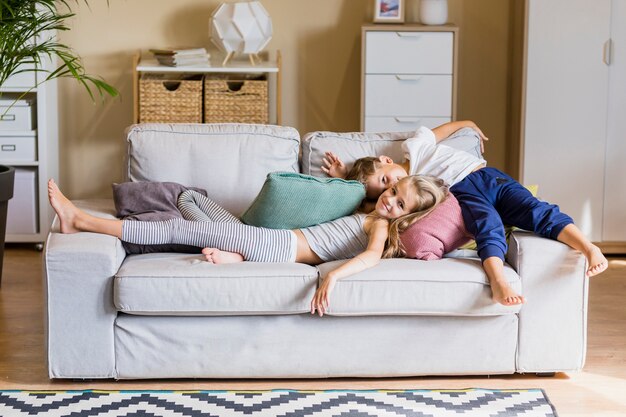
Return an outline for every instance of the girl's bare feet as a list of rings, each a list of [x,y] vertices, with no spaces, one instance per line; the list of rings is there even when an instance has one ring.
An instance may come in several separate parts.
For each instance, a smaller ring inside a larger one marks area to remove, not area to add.
[[[241,254],[232,252],[222,251],[216,248],[204,248],[202,251],[207,261],[208,262],[214,264],[223,264],[243,262],[243,257]]]
[[[492,295],[493,300],[497,302],[506,306],[516,305],[525,303],[526,301],[524,297],[516,293],[506,282],[495,281],[491,283]]]
[[[585,255],[587,259],[588,267],[586,272],[587,278],[601,273],[607,269],[608,265],[608,261],[597,246],[591,245],[590,249]]]
[[[75,227],[76,217],[79,216],[79,211],[74,204],[65,197],[56,184],[53,179],[49,179],[48,184],[48,195],[51,206],[53,207],[59,219],[62,233],[75,233],[81,231]]]

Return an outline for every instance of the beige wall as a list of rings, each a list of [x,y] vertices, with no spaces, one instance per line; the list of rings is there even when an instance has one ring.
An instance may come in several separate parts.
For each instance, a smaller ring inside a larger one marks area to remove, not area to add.
[[[110,0],[109,8],[103,0],[91,0],[89,9],[81,1],[75,10],[77,15],[71,22],[72,31],[60,34],[61,41],[71,46],[82,56],[88,72],[100,75],[120,90],[121,97],[92,104],[86,93],[72,80],[61,80],[59,97],[61,184],[71,198],[109,197],[111,182],[122,181],[125,144],[123,137],[124,128],[132,123],[132,94],[131,57],[137,50],[172,45],[208,46],[215,52],[208,39],[208,18],[220,0]],[[295,127],[303,134],[315,130],[353,131],[359,129],[360,81],[360,25],[371,20],[373,0],[261,0],[273,20],[274,36],[268,48],[281,50],[283,57],[283,124]],[[505,168],[508,129],[512,55],[510,51],[512,21],[517,20],[512,11],[515,0],[449,0],[449,20],[460,27],[460,65],[458,118],[475,120],[491,140],[487,148],[486,156],[492,166]],[[407,0],[407,21],[417,21],[418,0]]]

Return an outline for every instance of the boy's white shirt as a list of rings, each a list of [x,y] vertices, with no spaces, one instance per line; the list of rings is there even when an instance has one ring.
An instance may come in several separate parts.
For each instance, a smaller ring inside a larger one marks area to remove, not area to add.
[[[406,140],[402,144],[402,149],[405,157],[410,163],[409,175],[430,175],[443,179],[450,187],[463,179],[479,166],[487,162],[482,158],[478,158],[466,152],[441,144],[437,144],[436,138],[434,132],[426,127],[422,126],[416,132],[415,136]]]

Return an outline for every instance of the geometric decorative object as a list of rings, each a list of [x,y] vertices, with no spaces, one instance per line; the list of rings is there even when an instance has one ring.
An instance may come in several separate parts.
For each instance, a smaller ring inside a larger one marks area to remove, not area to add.
[[[203,391],[197,390],[175,391],[103,391],[97,390],[73,391],[0,391],[0,416],[56,416],[60,417],[105,416],[175,416],[186,417],[205,416],[266,417],[289,416],[293,417],[358,416],[376,417],[381,416],[433,416],[448,417],[479,416],[556,417],[556,412],[541,389],[501,390],[470,389],[438,390],[356,390],[304,391],[279,389],[268,391]]]
[[[227,54],[224,64],[228,62],[235,53],[248,54],[253,65],[255,65],[255,59],[259,60],[258,53],[264,49],[272,38],[272,24],[270,16],[259,1],[243,1],[234,3],[222,3],[213,13],[210,20],[210,35],[213,42]]]

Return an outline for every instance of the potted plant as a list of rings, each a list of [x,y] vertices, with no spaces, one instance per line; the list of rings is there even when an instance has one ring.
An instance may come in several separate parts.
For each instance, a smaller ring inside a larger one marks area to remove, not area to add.
[[[102,99],[106,94],[113,97],[118,95],[118,91],[103,80],[86,74],[80,58],[70,47],[58,42],[55,36],[56,31],[70,30],[65,21],[74,16],[68,1],[64,0],[0,0],[0,98],[2,98],[2,87],[10,76],[25,72],[37,72],[37,86],[54,78],[67,77],[73,78],[83,86],[94,101],[96,91]],[[13,168],[0,166],[0,205],[3,199],[9,200],[13,194]],[[6,209],[0,209],[0,267],[1,269],[5,235]],[[12,96],[16,102],[31,91],[26,91],[17,97]],[[56,66],[44,65],[45,61],[57,62]]]
[[[10,76],[24,72],[38,72],[38,85],[51,79],[63,77],[70,77],[75,79],[83,85],[92,99],[95,98],[92,89],[94,87],[101,97],[105,94],[116,96],[119,92],[103,80],[86,74],[81,60],[69,46],[59,43],[54,35],[55,31],[65,31],[70,29],[65,22],[74,15],[67,0],[0,0],[0,89]],[[54,69],[48,69],[42,65],[44,59],[58,59],[59,63],[58,67]],[[59,12],[57,5],[68,10]]]
[[[6,222],[8,202],[13,196],[14,178],[14,169],[11,167],[0,165],[0,235],[2,241],[0,247],[0,283],[1,285],[4,249],[4,239],[6,228]]]

